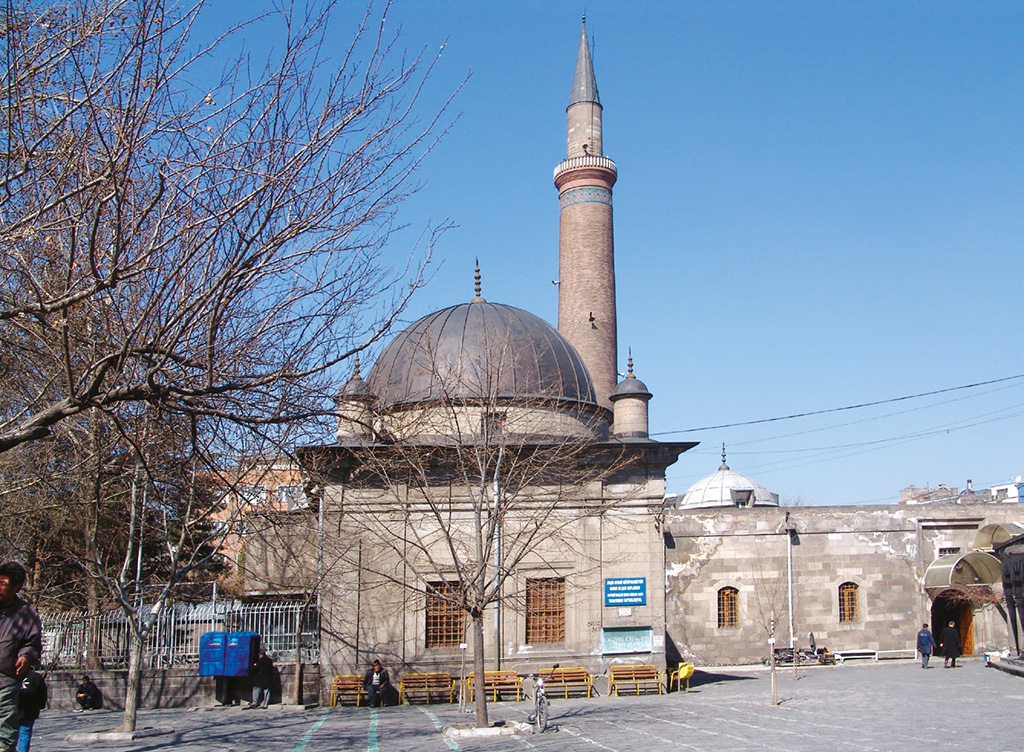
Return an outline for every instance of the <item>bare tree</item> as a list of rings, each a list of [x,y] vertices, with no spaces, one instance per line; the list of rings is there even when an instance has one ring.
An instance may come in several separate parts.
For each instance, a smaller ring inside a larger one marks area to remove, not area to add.
[[[333,394],[333,366],[382,336],[421,280],[422,260],[390,270],[380,255],[393,231],[395,206],[415,187],[409,179],[436,136],[437,116],[418,121],[418,97],[431,65],[399,57],[383,20],[371,7],[337,55],[329,0],[306,15],[285,6],[204,42],[204,2],[183,6],[163,0],[60,0],[5,5],[0,192],[0,343],[8,357],[1,374],[0,453],[46,436],[59,422],[94,408],[141,401],[193,416],[215,416],[246,426],[282,423],[323,413],[322,397]],[[250,32],[276,44],[264,62],[254,59],[243,43]]]
[[[336,52],[331,0],[303,12],[286,6],[204,41],[204,2],[182,5],[162,0],[60,0],[5,5],[0,190],[0,345],[7,355],[0,369],[0,473],[24,481],[28,454],[45,439],[39,458],[89,470],[92,484],[83,490],[94,510],[117,509],[123,536],[87,517],[78,562],[127,616],[133,634],[124,728],[135,729],[142,644],[176,586],[210,563],[233,520],[214,520],[213,496],[234,483],[222,457],[273,453],[327,418],[340,362],[383,336],[418,286],[437,230],[426,229],[426,247],[392,269],[382,255],[394,229],[396,205],[414,189],[412,174],[439,134],[438,115],[419,120],[419,98],[432,62],[403,56],[385,25],[387,5],[377,14],[372,5]],[[138,595],[140,558],[160,573],[158,593],[144,606]],[[265,60],[257,60],[244,44],[250,32],[274,43]],[[119,449],[119,465],[112,467],[95,443],[102,429]],[[139,557],[144,540],[155,541],[154,549]],[[54,511],[71,502],[53,497]]]
[[[757,567],[754,571],[756,581],[753,589],[756,613],[755,618],[765,632],[769,648],[769,659],[771,683],[771,705],[778,705],[777,689],[776,636],[778,627],[785,615],[786,593],[786,576],[787,570],[783,560],[764,552],[755,538],[754,543]],[[795,668],[799,660],[793,645],[793,659]]]

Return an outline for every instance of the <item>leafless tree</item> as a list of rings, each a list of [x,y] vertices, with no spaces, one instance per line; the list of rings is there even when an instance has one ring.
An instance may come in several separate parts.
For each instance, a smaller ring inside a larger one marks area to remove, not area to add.
[[[46,436],[61,421],[94,408],[141,401],[193,416],[216,416],[246,426],[275,424],[323,413],[322,396],[333,394],[333,366],[382,336],[419,283],[434,232],[425,234],[427,248],[391,269],[381,255],[392,233],[396,205],[415,188],[410,177],[438,133],[437,117],[418,120],[418,99],[431,64],[399,57],[380,14],[369,8],[347,46],[337,47],[329,0],[306,15],[287,5],[205,41],[204,2],[182,6],[169,0],[55,0],[5,5],[0,194],[0,344],[6,354],[0,389],[0,453]],[[244,46],[249,34],[274,41],[266,61],[260,61]]]
[[[4,6],[0,219],[0,455],[9,478],[33,463],[5,461],[16,451],[48,453],[69,465],[96,460],[90,498],[98,510],[112,501],[103,453],[69,445],[107,431],[122,451],[116,500],[126,534],[107,548],[102,526],[86,527],[80,561],[128,615],[134,634],[124,728],[135,729],[141,644],[177,584],[208,563],[229,524],[214,531],[210,496],[233,483],[221,460],[230,455],[273,452],[328,416],[339,363],[383,336],[418,286],[438,228],[426,228],[424,242],[392,266],[382,256],[395,228],[396,205],[414,189],[413,173],[438,136],[447,101],[421,121],[420,94],[433,62],[403,57],[385,23],[387,8],[368,7],[357,27],[338,35],[329,0],[304,11],[285,5],[204,40],[206,4],[151,0],[43,0]],[[135,592],[140,530],[144,517],[158,540],[164,584],[144,608]],[[273,45],[261,61],[245,44],[256,35]],[[178,463],[172,475],[160,463],[169,455]],[[175,452],[158,449],[170,430]]]

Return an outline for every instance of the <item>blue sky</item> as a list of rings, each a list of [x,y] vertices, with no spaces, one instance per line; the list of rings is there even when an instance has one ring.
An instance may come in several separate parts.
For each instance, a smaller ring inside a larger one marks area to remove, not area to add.
[[[679,493],[716,467],[725,441],[730,465],[789,500],[810,504],[888,503],[907,485],[990,486],[1024,474],[1024,378],[867,408],[762,424],[692,430],[879,401],[1024,374],[1021,330],[1024,276],[1024,2],[816,2],[758,1],[588,2],[586,10],[604,116],[604,148],[620,169],[614,195],[620,361],[631,347],[638,376],[652,389],[651,430],[660,439],[702,442],[668,471],[668,490]],[[436,103],[469,75],[452,108],[460,119],[421,167],[422,188],[400,214],[410,229],[393,238],[394,263],[401,263],[422,224],[449,219],[456,224],[437,247],[433,282],[414,301],[407,320],[472,297],[473,262],[480,257],[485,297],[556,320],[558,204],[551,171],[565,155],[565,114],[584,5],[575,3],[406,0],[388,12],[408,51],[444,49],[423,104]],[[214,9],[251,8],[261,4],[220,0]]]

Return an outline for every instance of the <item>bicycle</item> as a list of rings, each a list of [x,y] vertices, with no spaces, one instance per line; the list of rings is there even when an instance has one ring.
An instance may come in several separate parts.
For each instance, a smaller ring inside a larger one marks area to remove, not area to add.
[[[535,733],[543,733],[547,728],[549,709],[549,704],[544,687],[545,678],[534,674],[529,674],[528,677],[534,679],[534,713],[527,718],[534,726]],[[552,668],[548,678],[552,677],[559,664],[555,664]]]

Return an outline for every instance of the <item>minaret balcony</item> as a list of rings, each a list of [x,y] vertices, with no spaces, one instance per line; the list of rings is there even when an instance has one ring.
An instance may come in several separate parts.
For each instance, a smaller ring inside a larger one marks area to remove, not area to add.
[[[555,167],[553,177],[556,182],[559,176],[569,171],[585,168],[597,168],[610,171],[613,175],[617,175],[617,168],[613,160],[602,156],[587,155],[583,156],[571,157],[564,160]]]

